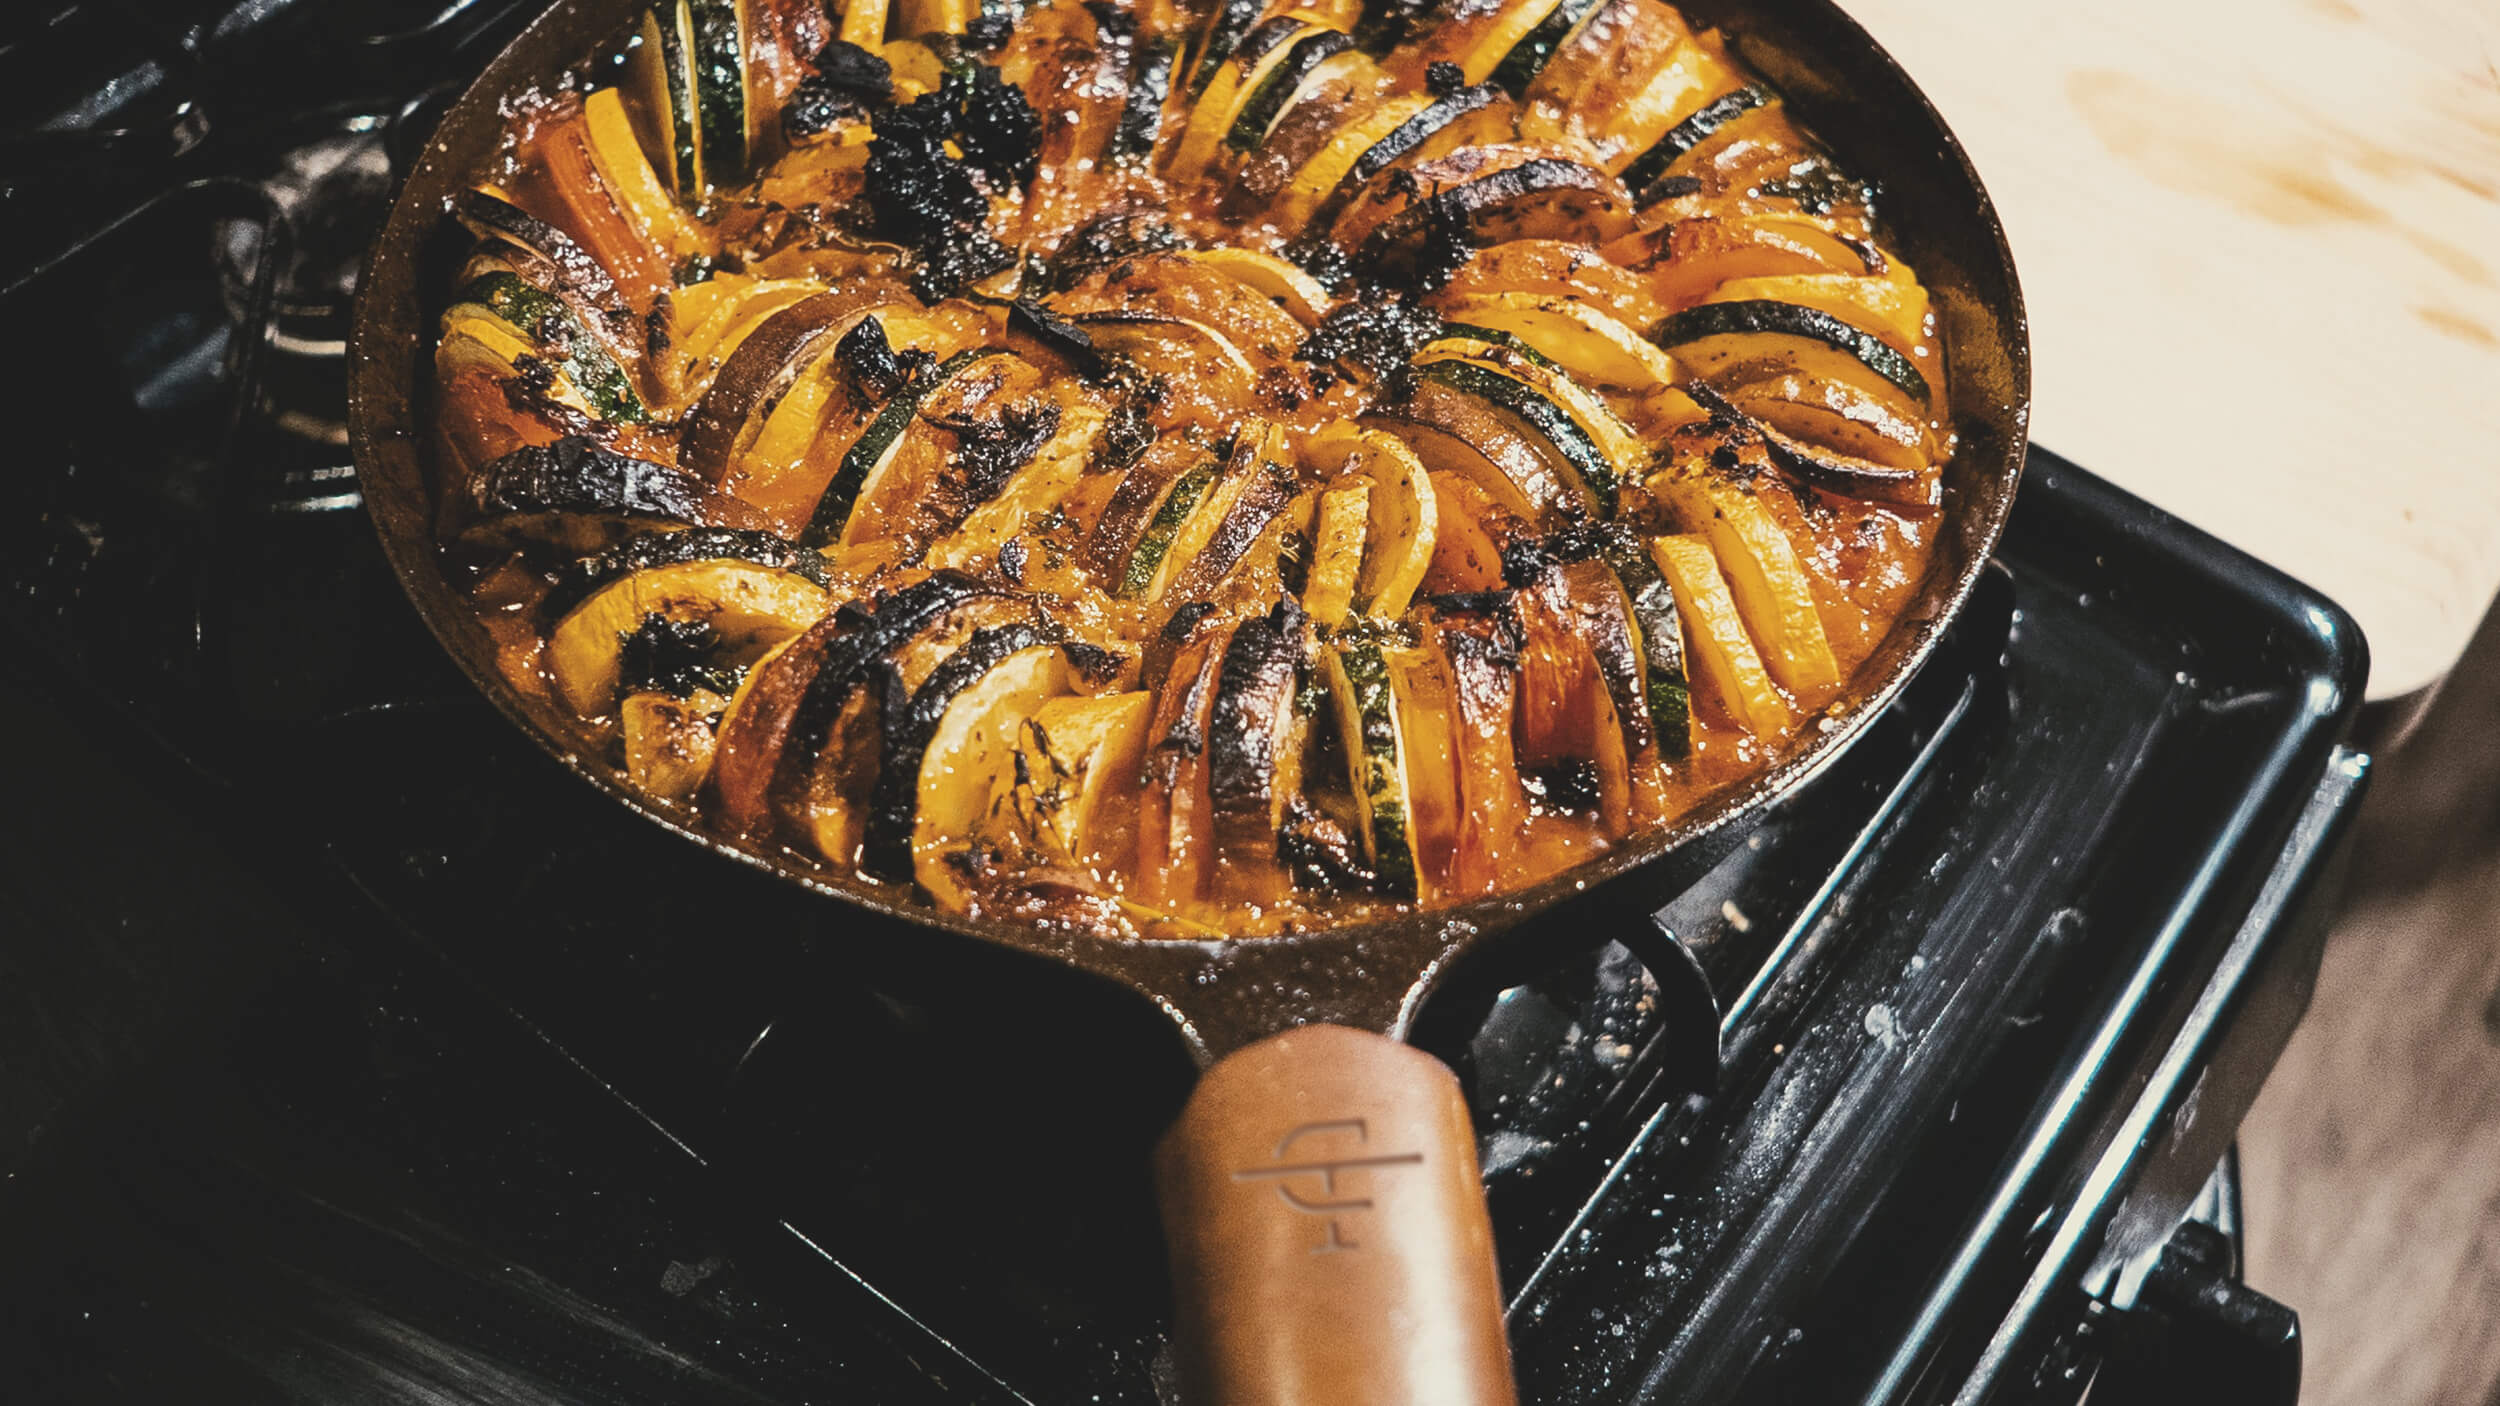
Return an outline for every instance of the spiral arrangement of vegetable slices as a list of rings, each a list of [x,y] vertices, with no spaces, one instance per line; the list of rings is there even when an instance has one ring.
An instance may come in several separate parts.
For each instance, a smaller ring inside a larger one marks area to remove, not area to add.
[[[1766,765],[1847,692],[1925,573],[1951,441],[1939,327],[1915,274],[1882,247],[1872,188],[1843,174],[1721,42],[1658,0],[846,0],[657,0],[575,86],[516,105],[505,155],[450,212],[476,236],[435,350],[442,537],[516,686],[565,710],[644,795],[758,849],[916,889],[941,907],[1113,935],[1259,934],[1501,893],[1563,870]]]

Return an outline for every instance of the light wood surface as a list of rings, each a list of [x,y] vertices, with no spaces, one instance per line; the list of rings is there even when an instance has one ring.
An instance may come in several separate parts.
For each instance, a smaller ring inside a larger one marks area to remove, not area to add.
[[[2322,589],[2358,616],[2373,648],[2372,697],[2392,697],[2437,681],[2457,658],[2500,585],[2500,3],[2484,0],[2108,0],[2088,5],[1920,0],[1839,0],[1910,71],[1964,143],[2003,214],[2024,286],[2035,340],[2034,439]]]

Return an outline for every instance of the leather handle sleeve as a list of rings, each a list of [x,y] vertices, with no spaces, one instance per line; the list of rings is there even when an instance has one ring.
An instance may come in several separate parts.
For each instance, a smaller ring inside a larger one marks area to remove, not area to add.
[[[1158,1188],[1173,1270],[1178,1355],[1186,1406],[1340,1406],[1510,1406],[1515,1403],[1491,1233],[1467,1110],[1455,1076],[1431,1056],[1396,1041],[1345,1027],[1317,1025],[1274,1036],[1225,1058],[1205,1075],[1157,1153]]]

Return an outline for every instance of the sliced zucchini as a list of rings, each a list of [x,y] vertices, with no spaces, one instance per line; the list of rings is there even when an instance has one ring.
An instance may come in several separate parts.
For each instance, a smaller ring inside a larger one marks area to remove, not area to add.
[[[463,325],[468,310],[482,308],[530,344],[533,353],[548,361],[562,378],[579,392],[592,415],[615,423],[644,423],[649,415],[630,378],[599,339],[590,333],[556,295],[526,282],[517,273],[496,270],[475,279],[460,290],[457,303],[445,315],[446,324],[456,330],[476,331]]]
[[[1368,479],[1355,478],[1319,496],[1307,582],[1302,593],[1303,606],[1317,624],[1331,628],[1343,622],[1354,599],[1363,567],[1372,487]]]
[[[1638,673],[1620,620],[1608,615],[1583,616],[1559,572],[1552,572],[1519,595],[1522,630],[1516,748],[1521,768],[1538,772],[1568,763],[1586,763],[1595,769],[1599,818],[1609,833],[1621,834],[1629,827],[1634,813],[1634,780],[1628,738],[1614,688],[1624,673]],[[1601,632],[1590,627],[1601,623],[1612,627]]]
[[[883,406],[840,461],[799,538],[803,544],[820,547],[844,540],[858,504],[873,492],[892,465],[924,397],[944,381],[987,356],[1003,354],[1000,348],[982,347],[962,351],[942,362],[927,378],[898,393]]]
[[[1516,292],[1464,295],[1448,299],[1438,308],[1452,323],[1507,333],[1571,374],[1597,384],[1620,387],[1645,394],[1672,387],[1679,379],[1673,359],[1611,314],[1574,299]]]
[[[1295,232],[1307,227],[1323,229],[1344,200],[1335,194],[1354,168],[1375,146],[1440,101],[1426,92],[1386,98],[1362,110],[1341,125],[1322,148],[1303,163],[1278,197],[1273,208],[1282,227]],[[1385,157],[1360,179],[1367,180],[1395,157]],[[1327,219],[1315,214],[1325,201],[1331,201]],[[1420,136],[1397,153],[1401,155],[1420,141]]]
[[[1567,479],[1540,437],[1488,401],[1436,379],[1419,377],[1410,397],[1378,415],[1388,429],[1411,448],[1430,473],[1437,490],[1455,476],[1470,480],[1507,517],[1543,524],[1548,518],[1581,521],[1596,511],[1577,479]]]
[[[1186,125],[1164,168],[1167,179],[1186,183],[1201,176],[1266,78],[1287,61],[1303,38],[1326,32],[1291,14],[1266,19],[1244,34],[1237,48],[1193,100]]]
[[[1486,82],[1508,60],[1516,48],[1544,26],[1556,10],[1562,9],[1567,0],[1508,0],[1489,19],[1477,22],[1479,30],[1458,59],[1468,85]],[[1461,10],[1456,13],[1473,17],[1474,12]],[[1466,21],[1451,21],[1453,27]]]
[[[1771,99],[1763,90],[1750,84],[1711,100],[1677,122],[1623,171],[1624,182],[1640,198],[1675,162],[1740,115],[1766,104]]]
[[[1350,37],[1332,28],[1307,31],[1294,40],[1284,57],[1260,78],[1225,133],[1224,143],[1236,152],[1247,153],[1258,148],[1296,97],[1309,85],[1325,62],[1353,50]]]
[[[893,689],[888,690],[878,777],[861,851],[862,869],[891,879],[911,876],[919,858],[971,837],[988,813],[993,779],[1011,755],[1020,726],[1045,700],[1072,692],[1064,651],[1033,627],[1017,625],[976,632],[897,707]]]
[[[1688,659],[1736,724],[1764,740],[1776,740],[1787,733],[1793,720],[1788,704],[1778,693],[1751,638],[1709,544],[1700,536],[1665,536],[1650,541],[1653,559],[1676,596],[1685,633]]]
[[[1536,24],[1519,37],[1484,78],[1516,97],[1521,96],[1553,57],[1601,6],[1603,0],[1560,0]]]
[[[1884,337],[1893,349],[1913,358],[1927,339],[1928,299],[1922,286],[1898,269],[1884,276],[1831,273],[1774,275],[1730,280],[1712,292],[1705,302],[1773,301],[1818,309]]]
[[[642,795],[680,804],[692,798],[708,778],[713,763],[716,740],[712,725],[728,701],[710,690],[699,690],[684,700],[659,691],[629,694],[617,708],[627,779]]]
[[[1142,531],[1121,572],[1114,594],[1127,599],[1151,598],[1150,588],[1163,574],[1164,565],[1182,531],[1216,482],[1223,468],[1222,460],[1210,459],[1183,473],[1172,485]]]
[[[1188,95],[1193,105],[1210,89],[1225,65],[1233,57],[1264,11],[1267,0],[1221,0],[1210,13],[1191,55]]]
[[[1396,897],[1419,898],[1419,871],[1410,824],[1412,808],[1408,790],[1406,749],[1391,668],[1381,645],[1367,640],[1345,640],[1323,648],[1322,657],[1347,761],[1366,858],[1386,892]]]
[[[637,41],[627,55],[627,79],[635,98],[632,112],[636,134],[653,167],[662,175],[675,199],[698,200],[705,188],[698,132],[694,78],[695,45],[692,22],[684,0],[657,0],[642,14]]]
[[[1628,596],[1646,676],[1645,693],[1652,731],[1661,755],[1674,760],[1689,756],[1691,745],[1690,686],[1686,667],[1682,625],[1675,594],[1650,555],[1626,534],[1609,537],[1604,557]]]
[[[1078,313],[1068,320],[1082,328],[1100,351],[1126,353],[1151,370],[1185,366],[1192,376],[1216,378],[1209,394],[1237,402],[1250,400],[1259,382],[1259,371],[1242,349],[1217,328],[1193,319],[1148,310]]]
[[[796,573],[740,561],[708,560],[638,570],[593,592],[563,617],[547,637],[546,666],[560,696],[580,715],[590,717],[606,711],[616,698],[623,644],[650,617],[709,626],[717,657],[732,660],[751,658],[763,648],[804,631],[826,613],[831,601],[824,587]]]
[[[1220,475],[1176,534],[1145,593],[1148,600],[1195,600],[1213,595],[1219,583],[1239,565],[1295,497],[1295,479],[1282,462],[1287,453],[1281,428],[1253,420],[1243,427]]]
[[[703,175],[706,185],[732,185],[746,176],[749,150],[749,99],[746,72],[746,48],[741,15],[736,0],[682,0],[692,23],[693,43],[690,50]]]
[[[1482,360],[1451,357],[1418,362],[1418,375],[1477,398],[1521,421],[1548,447],[1573,478],[1575,494],[1586,512],[1601,515],[1611,512],[1619,473],[1616,459],[1583,424],[1568,411],[1551,386],[1532,385],[1521,367],[1498,369]]]
[[[1697,375],[1709,380],[1723,367],[1752,364],[1781,354],[1812,375],[1819,364],[1805,360],[1815,348],[1837,352],[1926,407],[1932,399],[1927,381],[1910,360],[1881,338],[1823,310],[1776,300],[1701,303],[1671,316],[1653,333],[1653,339]]]

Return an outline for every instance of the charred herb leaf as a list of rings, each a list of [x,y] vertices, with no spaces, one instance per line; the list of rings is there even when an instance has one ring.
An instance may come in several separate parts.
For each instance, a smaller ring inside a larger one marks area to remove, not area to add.
[[[653,613],[622,639],[619,659],[620,681],[627,692],[660,692],[684,699],[700,688],[726,695],[733,692],[744,669],[719,666],[708,661],[720,641],[710,621],[681,620]]]

